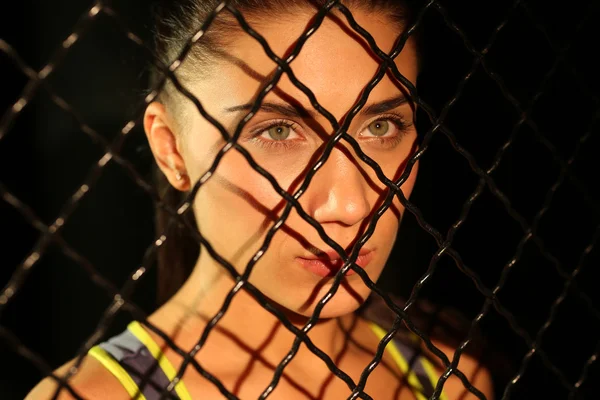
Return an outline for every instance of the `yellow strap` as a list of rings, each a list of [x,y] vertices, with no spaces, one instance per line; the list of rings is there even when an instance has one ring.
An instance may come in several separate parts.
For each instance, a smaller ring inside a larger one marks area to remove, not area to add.
[[[177,374],[176,370],[162,352],[159,346],[142,326],[139,322],[133,321],[128,326],[128,330],[138,338],[148,349],[153,356],[158,362],[159,365],[169,380],[169,381],[173,381]],[[190,395],[182,380],[180,380],[175,386],[175,391],[181,400],[192,400]]]
[[[89,354],[96,359],[119,380],[132,399],[135,398],[141,400],[146,400],[145,396],[140,391],[136,383],[126,371],[115,359],[99,346],[95,346],[90,349]]]
[[[409,369],[408,363],[402,355],[392,340],[387,344],[392,346],[388,347],[386,346],[389,350],[392,357],[396,362],[403,373],[406,374]],[[435,389],[436,384],[439,378],[432,364],[428,361],[426,357],[421,357],[420,360],[424,368]],[[418,390],[416,394],[418,400],[426,400],[426,398],[423,394],[423,388],[416,375],[412,369],[408,376],[408,381],[410,385]],[[381,341],[387,333],[385,330],[372,322],[368,323]],[[439,399],[442,400],[449,400],[443,389]],[[415,335],[411,335],[411,339],[418,341],[420,339]]]
[[[409,365],[393,342],[391,340],[386,347],[392,357],[399,367],[403,374],[407,375],[407,380],[410,386],[411,387],[416,389],[415,394],[418,400],[427,400],[423,393],[423,388],[416,375],[413,370],[409,368]],[[376,324],[372,322],[368,322],[374,332],[381,341],[386,334],[388,333]]]
[[[425,371],[434,385],[434,387],[435,387],[439,378],[432,364],[428,361],[426,357],[422,357],[421,361]],[[439,398],[441,400],[448,400],[448,398],[443,390]]]
[[[439,378],[435,369],[433,365],[425,356],[421,358],[422,365],[426,373],[430,379],[434,387],[434,389],[437,384]],[[419,345],[421,338],[413,332],[409,332],[409,338],[415,343],[413,344]],[[448,400],[448,398],[443,390],[440,395],[439,400]]]

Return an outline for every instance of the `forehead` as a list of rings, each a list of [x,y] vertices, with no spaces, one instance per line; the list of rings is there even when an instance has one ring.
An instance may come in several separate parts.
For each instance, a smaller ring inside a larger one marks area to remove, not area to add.
[[[318,101],[339,120],[354,104],[367,84],[376,74],[379,62],[365,40],[352,30],[342,15],[336,14],[325,19],[317,31],[307,40],[298,56],[290,64],[295,76],[314,93]],[[220,62],[212,77],[206,81],[205,95],[216,90],[221,99],[219,103],[225,108],[250,102],[254,99],[266,81],[274,72],[277,66],[266,54],[263,48],[254,38],[240,30],[227,48],[228,57]],[[250,25],[266,39],[274,53],[282,59],[286,58],[295,45],[298,38],[310,23],[313,15],[292,14],[281,19]],[[353,11],[354,16],[360,25],[370,33],[383,51],[389,54],[403,27],[378,14]],[[294,102],[308,109],[312,107],[306,96],[292,83],[287,74],[283,74],[275,89],[268,94],[264,101]],[[401,73],[414,83],[417,73],[416,53],[410,40],[395,61]],[[385,99],[402,94],[401,85],[386,75],[369,96],[369,100]]]

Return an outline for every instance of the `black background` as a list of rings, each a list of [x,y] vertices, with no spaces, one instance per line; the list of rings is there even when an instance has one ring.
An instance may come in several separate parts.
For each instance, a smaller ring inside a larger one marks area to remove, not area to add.
[[[446,125],[480,168],[487,170],[534,97],[529,122],[521,123],[514,140],[491,177],[515,210],[530,225],[544,203],[549,188],[559,180],[560,162],[570,158],[580,137],[590,134],[569,169],[576,182],[566,177],[554,194],[548,209],[539,220],[537,233],[568,275],[576,268],[598,225],[600,187],[597,182],[598,123],[593,118],[598,109],[597,47],[599,7],[588,1],[555,2],[529,1],[510,12],[513,1],[441,1],[449,16],[477,50],[484,48],[497,26],[511,14],[485,58],[487,72],[479,65],[446,118]],[[0,183],[35,212],[43,223],[50,225],[104,153],[102,146],[84,133],[75,119],[56,106],[43,88],[39,90],[0,143]],[[55,368],[74,356],[85,339],[91,334],[111,298],[90,279],[86,271],[63,254],[58,246],[51,244],[0,317],[0,323]],[[111,142],[130,119],[136,120],[147,80],[146,57],[119,29],[113,18],[99,14],[48,79],[49,86],[79,112],[86,123]],[[61,233],[66,242],[84,256],[109,280],[120,287],[140,262],[147,247],[153,240],[152,201],[121,167],[112,162],[106,166],[88,194],[77,205]],[[598,246],[586,257],[572,290],[559,307],[540,344],[542,350],[573,384],[598,344],[600,326],[577,292],[585,292],[597,308]],[[39,72],[73,30],[80,16],[92,5],[87,1],[40,2],[27,0],[0,4],[0,38],[9,43],[29,66]],[[525,231],[487,187],[473,206],[451,245],[488,288],[494,288],[504,267],[513,257]],[[421,209],[424,220],[445,236],[479,181],[466,159],[439,130],[422,159],[419,179],[411,200]],[[565,281],[530,239],[497,298],[532,339],[548,319],[550,307],[563,291]],[[452,97],[474,60],[461,37],[447,25],[434,6],[425,15],[423,71],[418,86],[420,95],[438,114]],[[428,265],[438,245],[408,212],[396,246],[380,284],[387,290],[407,296]],[[420,293],[419,297],[454,306],[472,319],[480,310],[485,298],[446,255]],[[15,269],[31,251],[41,235],[9,204],[0,200],[0,284],[4,287]],[[0,399],[21,399],[42,376],[35,366],[15,353],[13,347],[0,341]],[[492,309],[480,324],[486,337],[515,369],[503,371],[513,377],[530,348],[501,315]],[[512,399],[568,398],[568,392],[536,353],[512,393]],[[0,109],[3,115],[19,97],[28,80],[12,60],[0,50]],[[151,160],[139,123],[125,140],[121,154],[134,165],[141,175],[149,179]],[[130,28],[147,41],[149,12],[146,1],[113,1],[113,7]],[[149,313],[155,306],[155,276],[152,268],[137,288],[133,300]],[[596,399],[598,366],[593,364],[579,394]],[[121,312],[107,334],[119,333],[131,317]],[[432,126],[422,109],[417,117],[421,134]],[[565,59],[545,81],[562,48],[570,46]],[[498,397],[505,387],[498,381]]]

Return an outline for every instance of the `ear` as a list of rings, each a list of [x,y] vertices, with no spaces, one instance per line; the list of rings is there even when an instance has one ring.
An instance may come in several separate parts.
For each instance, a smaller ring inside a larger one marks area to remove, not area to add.
[[[181,191],[186,191],[190,189],[190,180],[187,173],[184,160],[179,150],[178,141],[179,140],[173,128],[173,124],[163,104],[156,102],[152,102],[146,109],[143,122],[145,132],[152,152],[158,166],[165,175],[172,186]]]

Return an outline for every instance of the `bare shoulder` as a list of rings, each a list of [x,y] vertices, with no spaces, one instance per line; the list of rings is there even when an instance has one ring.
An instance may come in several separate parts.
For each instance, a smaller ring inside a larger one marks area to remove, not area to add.
[[[108,399],[123,400],[132,398],[127,393],[119,381],[103,366],[94,357],[86,356],[77,374],[69,380],[69,384],[77,395],[81,398],[93,400]],[[59,385],[58,381],[52,377],[48,377],[39,382],[26,397],[25,400],[47,400],[52,399]],[[75,359],[68,362],[53,372],[56,377],[63,377],[75,363]],[[57,400],[71,400],[77,398],[70,393],[66,388],[63,388]]]
[[[483,365],[477,357],[471,354],[463,353],[460,358],[458,368],[467,378],[471,385],[483,393],[488,400],[492,400],[494,396],[493,384],[491,374],[488,368]],[[450,399],[473,400],[479,398],[466,389],[462,381],[453,373],[445,383],[444,390]],[[432,343],[447,356],[450,361],[452,361],[456,349],[440,341],[432,340]],[[440,376],[446,370],[440,362],[435,364]],[[437,356],[430,354],[433,359],[440,360]]]
[[[457,348],[471,329],[471,321],[454,308],[432,303],[426,300],[417,300],[410,309],[409,316],[413,325],[427,333],[433,344],[451,361]],[[471,339],[469,344],[461,355],[458,366],[459,370],[464,373],[470,383],[490,400],[494,398],[494,391],[491,371],[481,361],[484,354],[490,351],[481,332],[476,329],[471,333]],[[371,297],[368,306],[363,310],[363,314],[369,319],[385,327],[390,327],[396,316],[380,297]],[[453,373],[444,384],[444,391],[451,400],[473,400],[478,398],[467,390],[460,379]],[[439,358],[425,347],[425,343],[420,339],[421,348],[423,352],[432,363],[440,377],[445,371],[445,367]],[[413,340],[414,335],[407,329],[398,333],[407,341]],[[397,306],[402,307],[407,303],[401,297],[389,295]],[[498,373],[495,367],[494,372]]]

